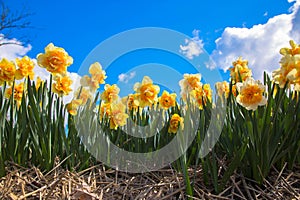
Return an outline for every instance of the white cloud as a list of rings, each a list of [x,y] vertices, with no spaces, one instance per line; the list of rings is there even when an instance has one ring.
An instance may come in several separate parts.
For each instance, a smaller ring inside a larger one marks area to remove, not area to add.
[[[1,42],[2,43],[17,43],[15,44],[9,44],[0,46],[0,59],[5,58],[9,59],[10,60],[14,59],[17,57],[23,56],[27,54],[27,52],[31,50],[32,46],[29,44],[26,46],[22,46],[20,41],[19,41],[16,39],[1,39],[5,36],[2,34],[0,34]],[[18,45],[19,44],[21,45]]]
[[[279,53],[280,48],[289,46],[289,40],[294,39],[297,43],[299,42],[300,20],[300,14],[299,10],[300,0],[297,0],[290,9],[291,13],[278,15],[271,18],[264,24],[259,24],[249,28],[227,27],[222,34],[222,36],[216,40],[216,48],[212,54],[212,58],[221,69],[227,70],[238,57],[241,56],[249,61],[249,67],[252,69],[254,78],[258,79],[262,79],[264,70],[269,73],[271,72],[279,67],[279,61],[281,57]]]
[[[203,42],[199,37],[199,30],[194,30],[193,33],[193,38],[191,39],[186,39],[185,42],[186,45],[180,45],[180,52],[184,55],[189,59],[193,59],[195,55],[196,56],[199,56],[203,51]]]
[[[130,74],[124,74],[126,73],[119,74],[118,78],[119,82],[128,83],[128,81],[135,77],[136,76],[136,72],[134,71],[132,72],[128,73]]]

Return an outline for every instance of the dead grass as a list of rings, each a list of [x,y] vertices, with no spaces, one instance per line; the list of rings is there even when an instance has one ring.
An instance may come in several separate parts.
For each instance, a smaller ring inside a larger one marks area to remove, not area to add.
[[[131,174],[108,169],[101,165],[94,166],[80,172],[73,172],[63,169],[59,164],[49,172],[41,172],[37,167],[28,168],[24,168],[13,163],[9,163],[6,176],[0,179],[0,199],[10,199],[15,200],[28,199],[80,199],[78,200],[118,199],[187,199],[185,192],[185,184],[183,175],[170,168],[142,174]],[[239,174],[232,176],[228,184],[226,189],[219,194],[214,194],[212,187],[205,185],[202,179],[202,171],[199,167],[196,171],[194,190],[194,196],[192,199],[270,199],[300,199],[300,167],[296,167],[292,172],[284,168],[280,171],[273,170],[262,186],[257,185],[254,181],[249,180]],[[191,180],[194,180],[192,174],[195,169],[190,169]]]

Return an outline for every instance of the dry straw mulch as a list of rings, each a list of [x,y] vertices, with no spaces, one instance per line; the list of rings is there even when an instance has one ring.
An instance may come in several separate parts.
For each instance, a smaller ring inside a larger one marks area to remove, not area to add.
[[[81,172],[73,172],[65,170],[58,165],[48,172],[41,172],[37,167],[28,168],[24,168],[13,163],[9,163],[6,176],[0,179],[0,199],[10,199],[15,200],[28,199],[75,199],[84,200],[113,199],[187,199],[188,197],[185,192],[185,184],[183,175],[170,168],[142,174],[130,174],[109,169],[105,169],[105,167],[101,165],[94,166]],[[196,171],[194,190],[194,196],[192,199],[280,199],[300,199],[300,167],[295,167],[294,171],[289,171],[284,168],[280,171],[273,170],[263,186],[259,186],[252,181],[245,178],[239,174],[232,176],[225,190],[217,195],[213,193],[213,187],[204,184],[202,178],[202,171],[199,167]],[[190,169],[191,180],[194,180],[194,169]]]

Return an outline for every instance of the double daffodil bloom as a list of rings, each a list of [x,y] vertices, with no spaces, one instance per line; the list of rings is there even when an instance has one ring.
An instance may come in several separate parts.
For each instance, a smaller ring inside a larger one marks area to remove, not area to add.
[[[184,127],[184,119],[177,114],[173,114],[170,120],[169,124],[168,133],[173,133],[175,134],[178,130],[180,126],[182,130]]]
[[[252,72],[251,69],[248,68],[248,61],[246,60],[242,60],[242,59],[240,56],[237,60],[232,63],[233,67],[229,68],[230,72],[230,76],[233,84],[237,83],[238,82],[242,82],[246,80],[248,78],[252,76]]]
[[[18,68],[15,75],[16,79],[19,80],[23,79],[25,77],[26,79],[29,75],[29,77],[32,81],[34,77],[34,72],[33,70],[35,66],[34,62],[27,56],[26,56],[21,59],[17,58],[16,59],[16,63],[18,67]]]
[[[245,82],[241,83],[237,83],[236,86],[238,93],[238,95],[236,99],[237,102],[248,110],[255,110],[259,107],[257,106],[262,106],[266,104],[267,103],[267,99],[265,98],[264,93],[266,86],[262,85],[259,81],[256,81],[252,78],[248,78]]]
[[[137,83],[134,85],[134,89],[137,94],[139,94],[139,106],[143,108],[143,107],[150,106],[157,103],[158,102],[158,98],[157,96],[160,91],[160,90],[159,86],[153,84],[153,83],[150,77],[146,76],[145,76],[142,81],[142,83]]]
[[[45,49],[45,53],[43,54],[41,53],[37,55],[37,62],[40,67],[45,68],[51,73],[56,74],[60,74],[65,75],[67,72],[67,67],[69,67],[72,63],[73,65],[73,58],[70,56],[68,54],[63,48],[54,46],[54,44],[50,42]]]
[[[164,90],[161,96],[160,96],[158,100],[159,104],[160,107],[166,110],[170,108],[175,106],[176,104],[176,95],[177,97],[176,93],[169,94],[169,92],[165,91]]]
[[[60,96],[68,95],[72,90],[71,88],[72,82],[73,82],[69,76],[65,76],[57,75],[54,77],[54,81],[55,81],[52,85],[52,91]]]
[[[3,58],[0,62],[0,85],[3,85],[4,83],[5,82],[10,85],[11,85],[15,78],[16,68],[15,63],[11,61],[6,60],[8,59]]]

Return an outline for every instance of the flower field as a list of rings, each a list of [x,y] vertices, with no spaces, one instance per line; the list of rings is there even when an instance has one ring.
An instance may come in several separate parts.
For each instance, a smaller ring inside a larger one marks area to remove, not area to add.
[[[279,62],[280,68],[274,71],[271,77],[266,73],[262,82],[253,78],[247,60],[239,58],[233,62],[230,68],[230,82],[217,82],[213,85],[202,82],[201,74],[184,74],[178,85],[181,90],[180,96],[160,88],[151,77],[146,76],[132,88],[134,92],[124,97],[119,96],[120,88],[115,84],[105,84],[107,76],[100,63],[91,63],[88,74],[83,76],[71,102],[64,104],[61,97],[70,94],[73,81],[67,74],[68,67],[73,64],[73,58],[62,48],[51,43],[46,47],[44,52],[37,55],[37,65],[27,56],[11,61],[4,58],[0,61],[0,177],[5,177],[10,173],[11,165],[22,167],[37,167],[42,171],[52,173],[55,166],[76,173],[83,172],[100,163],[93,155],[100,155],[108,140],[118,147],[128,151],[137,153],[152,152],[161,149],[177,136],[196,130],[196,136],[186,151],[179,148],[181,156],[169,165],[165,171],[172,169],[172,173],[178,173],[178,181],[185,186],[180,190],[181,198],[201,197],[199,193],[199,185],[210,187],[209,192],[217,195],[224,192],[233,176],[244,177],[262,188],[266,186],[267,180],[270,175],[283,169],[292,170],[300,166],[300,104],[299,100],[300,90],[300,45],[290,40],[290,47],[285,47],[280,50],[282,57]],[[205,156],[200,156],[204,139],[211,136],[209,129],[210,124],[214,124],[213,117],[224,121],[221,126],[215,125],[214,129],[221,133],[216,143]],[[50,82],[46,81],[34,76],[33,67],[44,67],[49,72]],[[143,129],[156,134],[145,139],[126,134],[126,132],[140,132],[139,127],[147,127]],[[118,173],[105,163],[101,168]],[[148,173],[138,175],[142,180],[147,179]],[[294,198],[300,198],[294,191],[289,195]],[[82,137],[83,130],[89,130],[86,136]],[[193,118],[189,118],[191,113],[197,114]],[[105,88],[99,92],[101,85]],[[225,110],[224,115],[219,108]]]

